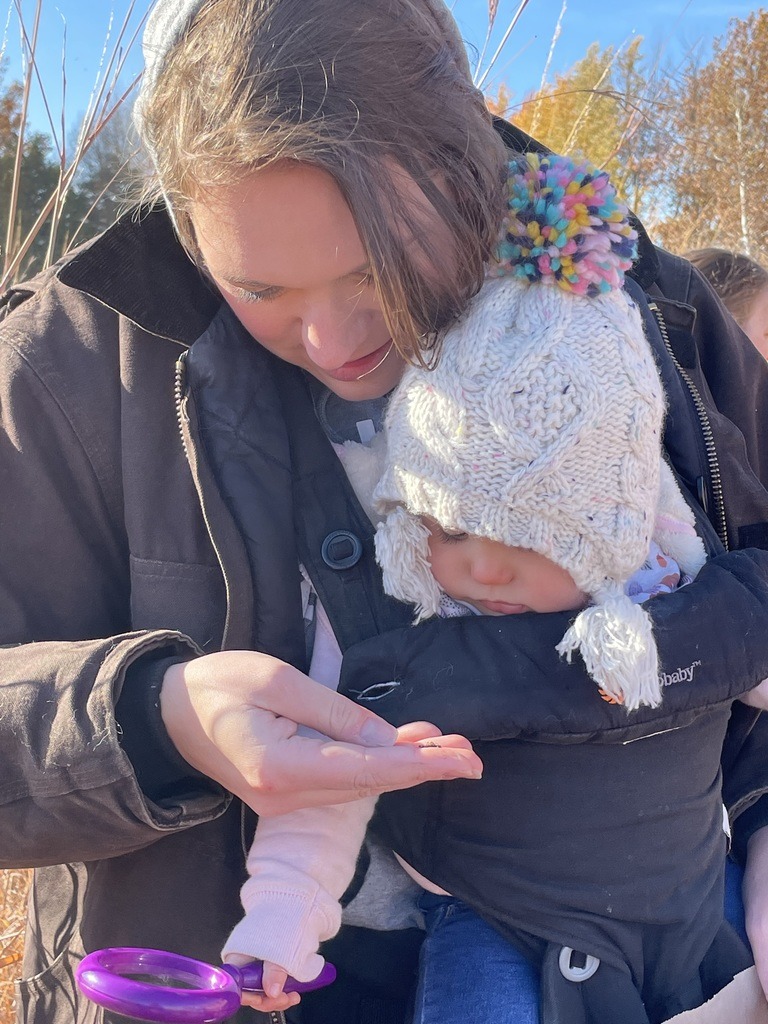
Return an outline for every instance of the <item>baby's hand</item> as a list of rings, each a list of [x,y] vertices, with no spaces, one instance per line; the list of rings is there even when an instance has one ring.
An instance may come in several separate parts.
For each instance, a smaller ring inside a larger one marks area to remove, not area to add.
[[[768,710],[768,679],[765,679],[752,690],[742,695],[739,699],[743,702],[751,706],[764,710]]]
[[[284,969],[266,960],[263,965],[263,992],[243,991],[241,999],[242,1003],[262,1012],[281,1012],[292,1006],[296,1005],[300,1000],[299,994],[294,992],[286,993],[283,990],[288,974]]]

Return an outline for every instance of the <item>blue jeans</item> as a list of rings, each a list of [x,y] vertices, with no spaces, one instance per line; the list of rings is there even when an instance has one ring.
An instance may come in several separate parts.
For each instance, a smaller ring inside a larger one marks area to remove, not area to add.
[[[437,896],[424,892],[418,902],[425,918],[427,935],[421,949],[419,980],[415,1001],[414,1024],[466,1024],[470,1021],[492,1021],[496,1024],[539,1024],[539,980],[537,971],[517,950],[462,902],[453,898]],[[742,870],[728,859],[726,863],[724,912],[726,918],[746,941],[741,893]]]

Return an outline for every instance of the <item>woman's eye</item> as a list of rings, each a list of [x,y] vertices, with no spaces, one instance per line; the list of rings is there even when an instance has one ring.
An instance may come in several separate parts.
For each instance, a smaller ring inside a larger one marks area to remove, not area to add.
[[[251,303],[257,303],[271,300],[277,297],[280,293],[281,289],[276,287],[271,287],[258,291],[254,291],[238,288],[234,288],[234,293],[240,300]]]
[[[355,291],[355,296],[359,296],[364,290],[373,286],[374,282],[373,274],[369,272],[358,272],[349,280],[353,283],[353,287]]]

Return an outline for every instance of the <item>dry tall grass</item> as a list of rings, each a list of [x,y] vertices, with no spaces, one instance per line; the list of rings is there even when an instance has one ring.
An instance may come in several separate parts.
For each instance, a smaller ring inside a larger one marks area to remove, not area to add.
[[[61,67],[57,69],[42,65],[38,60],[38,35],[41,17],[55,17],[53,3],[46,9],[44,0],[34,0],[34,11],[30,19],[29,9],[22,0],[13,0],[13,9],[17,15],[21,42],[21,75],[17,76],[22,84],[21,123],[17,141],[13,178],[7,195],[0,198],[7,207],[7,235],[2,246],[2,268],[0,272],[0,292],[17,279],[27,254],[38,236],[45,234],[48,240],[46,266],[53,260],[63,207],[85,155],[116,114],[130,98],[137,84],[139,75],[125,85],[123,79],[129,54],[137,45],[148,11],[134,25],[136,0],[125,0],[127,7],[119,27],[113,26],[114,10],[110,13],[98,70],[86,111],[78,127],[76,143],[72,152],[68,151],[66,117],[66,33],[62,41]],[[24,153],[30,92],[36,88],[40,92],[47,118],[50,138],[58,159],[58,183],[42,203],[32,227],[20,238],[17,231],[17,209],[24,173]],[[60,116],[56,118],[48,97],[53,90],[49,78],[58,70],[61,76],[62,94]],[[139,6],[148,7],[148,0]]]
[[[48,261],[53,253],[63,203],[84,155],[128,98],[137,80],[122,84],[122,75],[128,55],[135,45],[146,17],[149,0],[140,0],[139,6],[144,15],[134,16],[136,0],[124,0],[125,15],[114,25],[114,7],[111,14],[106,4],[108,20],[98,72],[86,110],[77,132],[77,141],[71,153],[67,151],[64,102],[66,93],[63,88],[61,116],[55,116],[47,97],[57,77],[66,85],[66,33],[63,29],[61,66],[57,68],[38,61],[38,31],[42,18],[60,19],[53,3],[45,4],[44,0],[12,0],[12,10],[17,16],[22,52],[21,67],[7,69],[22,85],[22,122],[17,143],[13,180],[9,193],[0,197],[8,212],[8,236],[0,241],[0,291],[15,278],[32,243],[42,231],[48,235]],[[53,193],[45,199],[32,228],[24,238],[12,235],[24,171],[24,147],[28,102],[32,89],[40,89],[48,119],[50,134],[59,162],[59,180]],[[24,869],[0,871],[0,1024],[11,1024],[15,1016],[13,983],[20,973],[26,911],[26,900],[31,872]],[[4,56],[6,39],[0,41],[0,57]]]
[[[15,1010],[13,981],[19,976],[23,943],[26,908],[26,899],[31,872],[23,869],[0,871],[0,1024],[13,1024]]]

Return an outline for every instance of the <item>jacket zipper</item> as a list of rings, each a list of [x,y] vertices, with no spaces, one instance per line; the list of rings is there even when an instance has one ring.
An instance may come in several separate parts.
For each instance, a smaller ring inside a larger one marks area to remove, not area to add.
[[[186,387],[186,350],[176,361],[174,394],[177,423],[183,450],[196,482],[202,515],[222,573],[224,578],[226,591],[230,594],[230,583],[222,557],[211,526],[202,489],[198,484],[195,469],[196,457],[192,447],[191,424],[186,405],[189,399]],[[282,1011],[270,1011],[269,1016],[269,1024],[288,1024],[285,1015]],[[227,609],[222,644],[224,648],[228,632],[230,616],[229,611],[229,601],[227,601]],[[241,807],[241,842],[245,851],[243,834],[245,806]]]
[[[191,396],[187,393],[186,382],[186,351],[183,351],[176,363],[174,392],[177,423],[184,454],[193,476],[198,493],[203,519],[224,579],[227,601],[226,613],[221,647],[225,650],[230,624],[230,603],[231,583],[211,525],[202,488],[199,483],[198,476],[195,469],[197,458],[192,445],[192,434],[189,414],[187,408]]]
[[[712,427],[702,398],[692,378],[678,360],[672,348],[666,323],[661,310],[655,302],[649,302],[649,307],[657,322],[665,347],[690,394],[697,414],[704,442],[709,472],[709,480],[715,507],[715,527],[725,550],[729,550],[726,513],[722,481]]]

